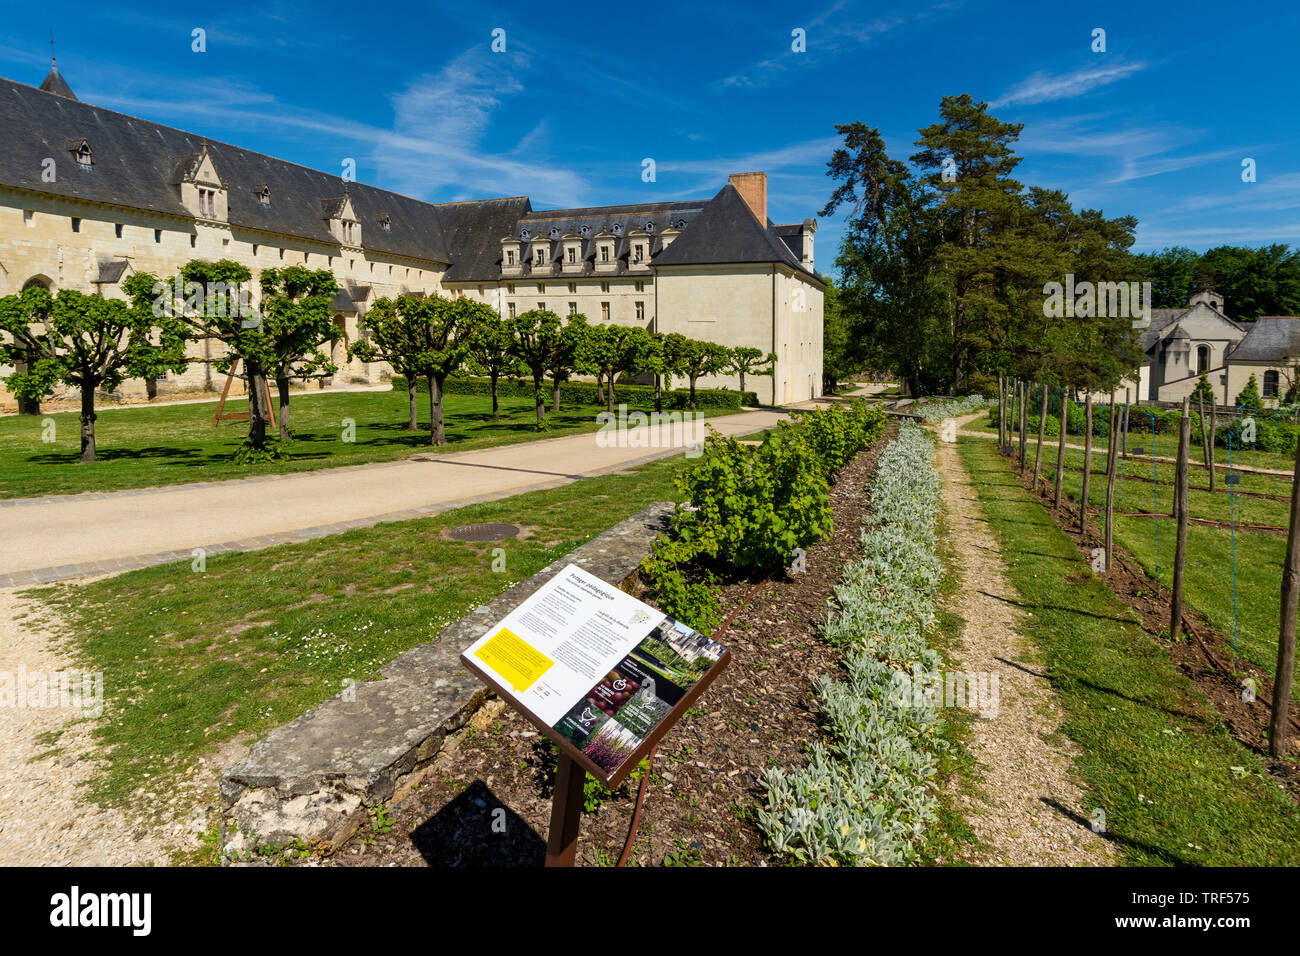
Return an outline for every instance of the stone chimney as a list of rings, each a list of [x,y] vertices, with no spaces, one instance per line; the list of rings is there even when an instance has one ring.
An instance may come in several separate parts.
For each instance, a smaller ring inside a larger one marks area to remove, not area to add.
[[[731,174],[728,180],[737,190],[763,227],[767,227],[767,192],[766,173],[760,171]]]

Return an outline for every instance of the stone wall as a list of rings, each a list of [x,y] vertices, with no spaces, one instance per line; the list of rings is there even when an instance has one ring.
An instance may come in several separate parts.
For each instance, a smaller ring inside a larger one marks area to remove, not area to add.
[[[300,841],[330,853],[343,844],[378,806],[394,807],[425,776],[449,733],[461,728],[493,694],[460,661],[461,652],[570,562],[612,584],[627,585],[658,534],[666,528],[673,504],[660,501],[613,527],[443,630],[435,640],[407,651],[381,670],[382,680],[360,684],[328,700],[255,744],[247,756],[224,772],[220,782],[223,860],[230,860],[263,845],[280,847]]]

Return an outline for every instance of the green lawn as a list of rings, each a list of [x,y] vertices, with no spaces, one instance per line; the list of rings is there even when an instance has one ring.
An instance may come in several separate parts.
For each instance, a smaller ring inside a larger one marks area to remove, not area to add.
[[[105,717],[95,729],[100,742],[111,754],[93,788],[99,801],[118,802],[146,784],[155,787],[224,741],[243,733],[254,740],[340,691],[346,678],[363,682],[403,651],[434,638],[443,627],[654,500],[673,499],[672,476],[688,460],[678,456],[635,469],[632,473],[587,479],[562,487],[454,510],[426,519],[384,524],[309,542],[208,558],[206,572],[195,573],[188,562],[145,569],[86,585],[61,585],[37,591],[65,615],[84,666],[104,673]],[[506,522],[524,526],[528,537],[489,544],[459,542],[440,535],[445,528],[477,522]],[[493,547],[505,548],[505,573],[492,573]]]
[[[1086,806],[1104,809],[1108,835],[1121,848],[1128,862],[1139,865],[1300,865],[1300,816],[1295,805],[1277,790],[1257,757],[1233,740],[1208,701],[1173,664],[1164,648],[1142,630],[1134,615],[1085,564],[1073,542],[1056,527],[1044,508],[1019,483],[990,441],[965,438],[959,449],[975,480],[985,515],[1003,550],[1011,579],[1031,615],[1020,628],[1038,644],[1047,659],[1048,673],[1066,714],[1063,732],[1082,747],[1074,770],[1085,791]]]
[[[396,459],[428,449],[429,400],[420,398],[421,433],[405,431],[409,403],[405,392],[378,391],[294,395],[291,402],[292,440],[287,444],[293,460],[266,465],[238,466],[231,459],[247,432],[247,422],[227,422],[212,428],[215,403],[103,409],[96,424],[98,462],[81,466],[78,412],[0,417],[0,498],[113,490],[291,472]],[[549,429],[540,435],[534,427],[535,415],[531,399],[501,399],[501,420],[493,422],[489,396],[447,395],[444,400],[447,440],[443,450],[455,451],[596,430],[597,406],[568,406],[548,417]],[[45,419],[54,419],[56,442],[42,440]],[[344,441],[344,419],[355,420],[355,441]],[[228,411],[247,411],[246,400],[227,402]]]

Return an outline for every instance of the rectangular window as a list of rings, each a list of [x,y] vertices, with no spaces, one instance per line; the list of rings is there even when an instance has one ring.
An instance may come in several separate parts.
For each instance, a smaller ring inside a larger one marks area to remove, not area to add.
[[[24,225],[30,227],[34,227],[34,212],[31,210],[24,210],[23,215]]]
[[[508,303],[508,314],[511,319],[516,317],[516,303]]]
[[[634,262],[641,262],[643,257],[643,246],[637,243],[634,247]]]
[[[641,281],[635,281],[635,292],[641,293],[645,291],[645,283],[642,279]]]
[[[507,284],[507,292],[512,295],[515,294],[515,285],[512,283]]]
[[[537,292],[541,294],[545,293],[545,283],[537,283]]]
[[[609,321],[610,317],[610,303],[606,301],[601,303],[601,317],[602,321]]]
[[[544,311],[546,308],[546,303],[543,301],[539,301],[537,304],[538,310]]]
[[[642,321],[645,317],[645,305],[643,301],[636,301],[635,305],[636,313],[636,318]]]
[[[546,255],[543,249],[539,248],[536,252],[535,260],[537,265],[541,266],[546,264]]]
[[[610,249],[608,245],[602,245],[601,250],[601,263],[607,263],[610,261]]]
[[[122,238],[123,234],[123,224],[115,224],[115,238]]]
[[[81,219],[77,217],[71,217],[71,228],[74,233],[80,233]]]
[[[161,243],[162,233],[162,229],[154,229],[154,239],[155,243]]]
[[[577,302],[573,301],[568,302],[568,310],[570,315],[576,314],[578,310],[577,306]]]
[[[571,281],[568,285],[568,290],[570,294],[577,294],[577,283]]]
[[[515,254],[514,250],[507,250],[506,254],[507,256],[507,264],[513,266],[515,263]]]
[[[601,284],[601,292],[606,293],[610,292],[610,283],[607,281],[603,281]]]
[[[572,264],[576,264],[576,250],[571,247],[567,251],[567,259],[568,263]]]

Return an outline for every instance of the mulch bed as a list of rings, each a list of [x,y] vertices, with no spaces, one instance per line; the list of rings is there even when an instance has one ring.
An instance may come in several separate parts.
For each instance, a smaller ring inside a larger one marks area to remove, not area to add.
[[[1213,704],[1232,736],[1259,756],[1270,773],[1292,798],[1300,801],[1300,768],[1291,760],[1271,757],[1268,752],[1269,725],[1272,711],[1273,680],[1262,669],[1248,661],[1238,658],[1234,675],[1230,637],[1215,629],[1202,614],[1184,603],[1183,627],[1188,639],[1173,643],[1169,638],[1172,592],[1154,581],[1130,554],[1115,544],[1112,565],[1104,579],[1114,593],[1137,613],[1144,630],[1166,648],[1175,664]],[[1093,549],[1104,546],[1100,525],[1090,509],[1085,533],[1079,530],[1079,511],[1067,496],[1059,510],[1053,510],[1051,481],[1032,489],[1032,468],[1019,476],[1022,486],[1036,493],[1061,530],[1074,540],[1084,560],[1090,562]],[[1300,730],[1292,703],[1289,748],[1292,757],[1300,756]],[[1256,702],[1249,703],[1241,699],[1242,681],[1249,675],[1257,682]]]
[[[660,743],[629,865],[770,865],[778,862],[763,845],[753,815],[765,797],[757,779],[763,767],[801,765],[808,745],[822,737],[811,690],[816,676],[838,670],[840,655],[819,638],[830,592],[847,563],[860,557],[860,527],[866,511],[866,487],[881,451],[898,430],[891,421],[885,436],[843,469],[830,491],[835,533],[807,550],[804,573],[729,581],[720,590],[724,609],[739,608],[725,631],[714,636],[733,653],[733,661],[692,710]],[[448,742],[429,780],[394,809],[390,829],[365,828],[323,865],[539,866],[544,859],[556,765],[550,743],[511,708],[494,700]],[[636,798],[636,783],[629,783],[583,817],[578,846],[578,865],[613,865],[623,851]]]

